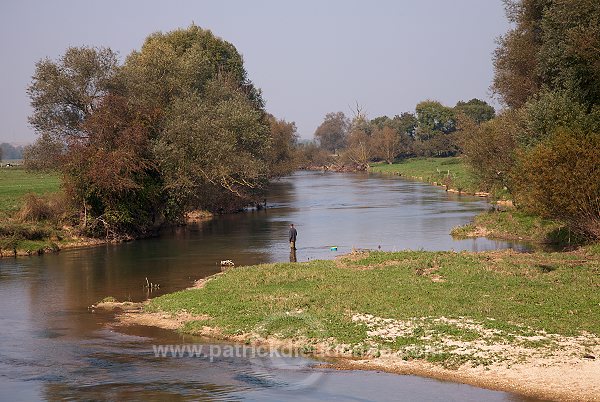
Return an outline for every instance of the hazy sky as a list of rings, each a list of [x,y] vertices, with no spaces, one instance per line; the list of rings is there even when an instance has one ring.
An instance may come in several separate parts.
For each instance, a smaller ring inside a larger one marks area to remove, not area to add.
[[[45,57],[58,58],[68,46],[106,46],[118,51],[122,60],[130,51],[140,48],[146,35],[156,31],[168,31],[194,23],[233,43],[244,57],[246,67],[253,82],[262,89],[268,111],[280,118],[295,122],[302,137],[310,139],[326,113],[340,110],[350,115],[352,105],[358,102],[371,118],[386,114],[390,116],[414,109],[415,103],[425,99],[434,99],[451,106],[458,101],[476,97],[490,101],[489,87],[492,76],[491,57],[497,37],[508,30],[501,0],[306,1],[160,1],[106,0],[98,1],[54,0],[50,1],[0,0],[0,72],[0,142],[28,143],[36,137],[26,120],[30,113],[29,100],[25,91],[38,60]]]

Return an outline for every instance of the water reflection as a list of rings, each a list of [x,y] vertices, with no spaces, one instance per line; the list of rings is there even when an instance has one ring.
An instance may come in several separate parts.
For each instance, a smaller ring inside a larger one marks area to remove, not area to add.
[[[274,183],[268,198],[269,208],[215,219],[202,224],[170,229],[158,238],[36,257],[0,260],[0,400],[75,399],[158,399],[277,400],[310,400],[330,398],[349,400],[384,400],[404,394],[409,399],[437,399],[442,394],[445,400],[511,400],[511,395],[419,378],[374,373],[326,371],[324,385],[297,395],[286,394],[283,385],[270,383],[245,361],[223,361],[211,364],[199,359],[156,359],[151,352],[151,344],[184,342],[191,339],[175,333],[148,328],[119,329],[107,327],[112,321],[111,315],[89,310],[89,306],[107,296],[135,301],[188,287],[197,279],[220,271],[220,260],[232,259],[237,266],[277,261],[302,261],[334,257],[357,248],[456,250],[481,250],[525,246],[482,239],[455,241],[448,234],[453,226],[466,223],[477,213],[488,207],[483,200],[446,193],[437,188],[392,178],[377,178],[348,174],[301,173]],[[300,235],[297,254],[287,243],[288,225],[294,222]],[[145,287],[145,278],[161,287],[151,292]]]

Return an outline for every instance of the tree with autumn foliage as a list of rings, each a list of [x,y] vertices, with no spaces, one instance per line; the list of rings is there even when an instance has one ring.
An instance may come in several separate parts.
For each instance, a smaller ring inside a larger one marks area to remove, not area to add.
[[[513,23],[512,29],[500,39],[494,58],[495,73],[492,89],[507,109],[493,120],[471,128],[468,136],[463,135],[464,153],[487,188],[500,187],[510,192],[518,207],[529,212],[565,222],[574,232],[595,239],[600,239],[600,192],[598,186],[598,162],[600,150],[600,3],[595,0],[505,0],[508,19]]]
[[[338,112],[334,113],[327,113],[323,121],[316,130],[314,134],[315,139],[318,141],[321,147],[331,153],[335,154],[340,150],[345,148],[347,144],[348,134],[350,126],[350,122],[343,112]]]
[[[267,116],[260,91],[247,77],[241,56],[233,45],[192,24],[189,28],[165,33],[154,33],[147,38],[141,49],[130,54],[123,65],[119,65],[115,53],[105,48],[70,48],[56,61],[46,59],[39,62],[28,90],[33,110],[30,121],[41,137],[30,153],[36,160],[45,155],[62,171],[66,188],[82,217],[81,224],[89,233],[107,236],[144,235],[165,222],[179,221],[186,212],[193,209],[208,209],[216,211],[236,210],[261,197],[269,179],[289,172],[293,166],[289,163],[296,138],[295,125]]]
[[[93,114],[80,126],[85,135],[69,141],[69,148],[62,161],[62,170],[66,177],[65,184],[67,193],[82,212],[82,224],[89,234],[115,237],[123,233],[134,235],[145,234],[162,221],[160,205],[164,202],[163,189],[163,180],[150,146],[151,141],[156,138],[155,123],[158,116],[156,111],[143,111],[134,107],[122,96],[110,94],[105,96]]]
[[[268,117],[270,129],[271,143],[270,151],[268,155],[268,159],[270,166],[270,175],[274,177],[279,177],[287,175],[293,172],[298,167],[298,135],[295,123],[286,121],[282,119],[278,119],[274,116],[269,114]]]

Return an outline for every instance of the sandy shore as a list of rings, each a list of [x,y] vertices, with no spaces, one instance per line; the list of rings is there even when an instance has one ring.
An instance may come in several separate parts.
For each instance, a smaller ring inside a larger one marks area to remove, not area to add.
[[[375,359],[353,360],[345,359],[332,366],[341,369],[356,369],[379,370],[393,373],[415,375],[457,382],[494,390],[511,392],[531,397],[561,401],[600,401],[600,359],[574,359],[568,362],[553,358],[539,359],[509,366],[505,365],[496,365],[488,367],[472,367],[468,365],[462,366],[455,370],[450,370],[419,360],[404,361],[400,359],[390,358],[379,358]]]
[[[334,340],[317,343],[304,339],[261,338],[256,332],[227,337],[217,329],[206,326],[194,334],[232,342],[268,346],[272,348],[300,349],[310,343],[312,356],[332,361],[327,366],[337,369],[379,370],[392,373],[416,375],[468,384],[489,389],[517,393],[527,396],[560,401],[600,401],[600,339],[594,335],[585,333],[576,337],[567,337],[554,334],[538,333],[528,337],[529,341],[552,341],[549,348],[529,348],[515,340],[515,344],[495,343],[487,339],[464,342],[453,353],[479,353],[482,357],[495,356],[494,362],[490,364],[474,365],[467,363],[457,367],[449,368],[420,359],[407,358],[400,352],[388,352],[379,350],[377,354],[369,353],[360,358],[353,357],[345,345],[336,344]],[[187,322],[210,318],[186,313],[175,314],[156,312],[144,312],[142,303],[100,303],[93,308],[120,309],[115,326],[132,325],[152,326],[177,331]],[[366,315],[357,314],[351,319],[363,322],[381,337],[381,331],[402,331],[408,323]],[[455,324],[467,327],[479,324],[466,319]],[[202,287],[206,280],[198,281],[195,287]],[[449,322],[453,320],[441,318],[435,322]]]

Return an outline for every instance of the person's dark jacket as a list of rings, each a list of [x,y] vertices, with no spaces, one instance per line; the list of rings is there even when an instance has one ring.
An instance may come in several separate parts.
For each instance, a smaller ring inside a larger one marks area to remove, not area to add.
[[[292,226],[289,230],[289,240],[290,242],[294,242],[296,241],[297,233],[296,229],[293,227]]]

